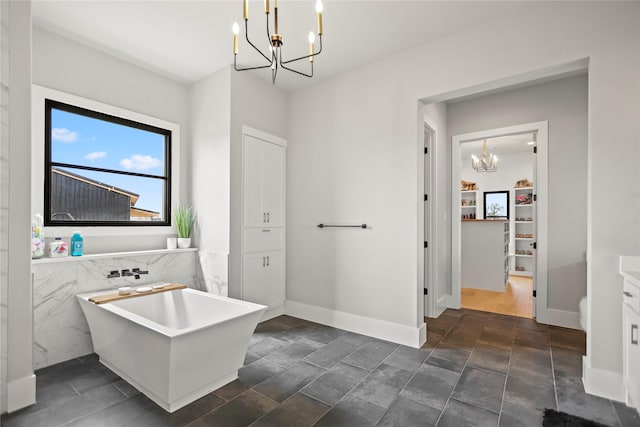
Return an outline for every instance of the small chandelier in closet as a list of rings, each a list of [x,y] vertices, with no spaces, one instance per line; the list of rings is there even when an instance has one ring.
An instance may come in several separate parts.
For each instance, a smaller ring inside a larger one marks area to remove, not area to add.
[[[234,36],[233,46],[234,54],[234,69],[237,71],[242,71],[267,68],[271,68],[272,79],[272,83],[275,83],[277,72],[279,67],[307,77],[313,77],[313,72],[314,58],[322,52],[322,19],[323,5],[321,0],[317,0],[316,7],[319,45],[319,49],[315,52],[315,36],[313,32],[310,32],[308,37],[309,49],[309,54],[291,59],[285,60],[282,53],[283,38],[278,31],[278,0],[274,0],[273,15],[274,33],[270,32],[269,24],[270,6],[270,0],[264,0],[264,6],[266,18],[266,32],[268,37],[269,51],[266,55],[249,39],[248,30],[248,23],[249,13],[248,0],[243,0],[243,12],[245,24],[245,30],[246,40],[250,46],[254,49],[267,61],[262,65],[239,68],[236,61],[238,53],[238,41],[239,27],[237,22],[234,23],[232,28]],[[307,59],[310,65],[310,71],[306,72],[300,71],[289,67],[286,65]]]
[[[471,159],[472,167],[478,172],[493,172],[497,171],[498,158],[492,152],[487,158],[487,145],[486,140],[483,140],[483,146],[482,157],[480,158],[474,155],[471,155]]]

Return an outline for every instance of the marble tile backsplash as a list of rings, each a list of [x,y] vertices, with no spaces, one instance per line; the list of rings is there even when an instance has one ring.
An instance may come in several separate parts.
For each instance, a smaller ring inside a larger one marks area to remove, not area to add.
[[[197,265],[198,252],[194,251],[172,251],[146,254],[124,255],[116,255],[106,258],[93,258],[89,257],[61,262],[34,262],[32,266],[33,277],[34,331],[34,346],[33,351],[34,369],[38,369],[91,353],[93,349],[88,326],[75,295],[82,293],[110,289],[116,289],[123,286],[138,286],[159,282],[181,282],[193,288],[202,289],[197,276],[202,276]],[[107,279],[107,275],[111,270],[134,269],[150,272],[136,279],[132,276]]]

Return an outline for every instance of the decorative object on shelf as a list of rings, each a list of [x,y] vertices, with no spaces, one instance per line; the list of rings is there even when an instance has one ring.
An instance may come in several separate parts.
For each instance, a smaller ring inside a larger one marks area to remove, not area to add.
[[[515,204],[518,205],[528,205],[532,204],[532,196],[531,192],[526,194],[517,194],[515,197]]]
[[[167,237],[167,248],[168,250],[177,249],[177,238],[173,237],[169,237],[168,239]]]
[[[195,224],[195,214],[191,206],[180,205],[176,210],[174,214],[176,227],[178,232],[177,246],[181,249],[189,248],[191,245],[191,236],[194,224]]]
[[[533,182],[532,182],[525,178],[518,180],[515,185],[514,188],[529,188],[533,187]]]
[[[271,68],[272,78],[272,83],[275,83],[278,67],[285,69],[306,77],[313,77],[313,70],[314,58],[322,52],[322,19],[323,5],[321,0],[317,0],[316,7],[318,29],[319,49],[315,52],[315,36],[313,32],[310,32],[308,37],[309,47],[309,54],[288,60],[284,60],[282,54],[283,37],[278,31],[278,0],[274,0],[273,14],[274,16],[274,33],[271,33],[269,28],[270,0],[265,0],[266,30],[268,36],[269,50],[268,54],[263,53],[255,44],[250,41],[248,34],[248,21],[249,17],[248,0],[243,0],[243,16],[245,23],[245,33],[246,39],[250,46],[258,52],[266,61],[265,65],[255,66],[240,68],[237,65],[239,25],[235,22],[232,28],[234,36],[233,41],[234,63],[234,70],[241,71],[267,68]],[[288,67],[287,64],[303,60],[308,59],[310,66],[310,74]]]
[[[33,218],[31,224],[31,250],[32,258],[40,258],[44,256],[45,250],[45,239],[43,229],[43,218],[41,214],[37,213]]]
[[[476,183],[463,180],[461,180],[461,191],[464,191],[477,190],[477,186]]]
[[[472,167],[477,172],[493,172],[497,171],[497,166],[498,158],[491,152],[487,158],[487,145],[486,138],[483,142],[483,146],[482,157],[480,158],[474,155],[471,155]]]
[[[49,257],[54,258],[60,257],[64,257],[68,256],[69,252],[69,245],[59,237],[56,237],[54,242],[49,243]]]

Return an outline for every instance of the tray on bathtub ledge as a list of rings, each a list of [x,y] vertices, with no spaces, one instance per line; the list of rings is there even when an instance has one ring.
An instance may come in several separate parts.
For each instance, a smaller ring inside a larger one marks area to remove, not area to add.
[[[151,290],[146,292],[138,292],[134,289],[132,289],[131,293],[123,295],[116,293],[98,295],[88,298],[89,301],[96,304],[102,304],[116,301],[131,298],[144,296],[169,291],[188,288],[185,284],[173,283],[167,283],[161,288],[151,288]]]

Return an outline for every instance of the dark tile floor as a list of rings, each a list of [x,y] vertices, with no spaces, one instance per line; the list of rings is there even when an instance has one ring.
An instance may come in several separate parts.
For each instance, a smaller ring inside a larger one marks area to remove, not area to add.
[[[428,319],[429,342],[421,349],[415,349],[285,316],[270,320],[259,325],[252,339],[245,365],[239,372],[239,379],[172,414],[167,413],[99,363],[94,354],[37,371],[37,404],[1,418],[2,425],[7,427],[108,426],[331,426],[541,426],[543,409],[552,408],[589,418],[611,426],[640,426],[639,415],[622,404],[585,394],[581,382],[581,357],[585,349],[585,337],[581,332],[538,324],[531,320],[468,310],[448,310],[437,319]]]

